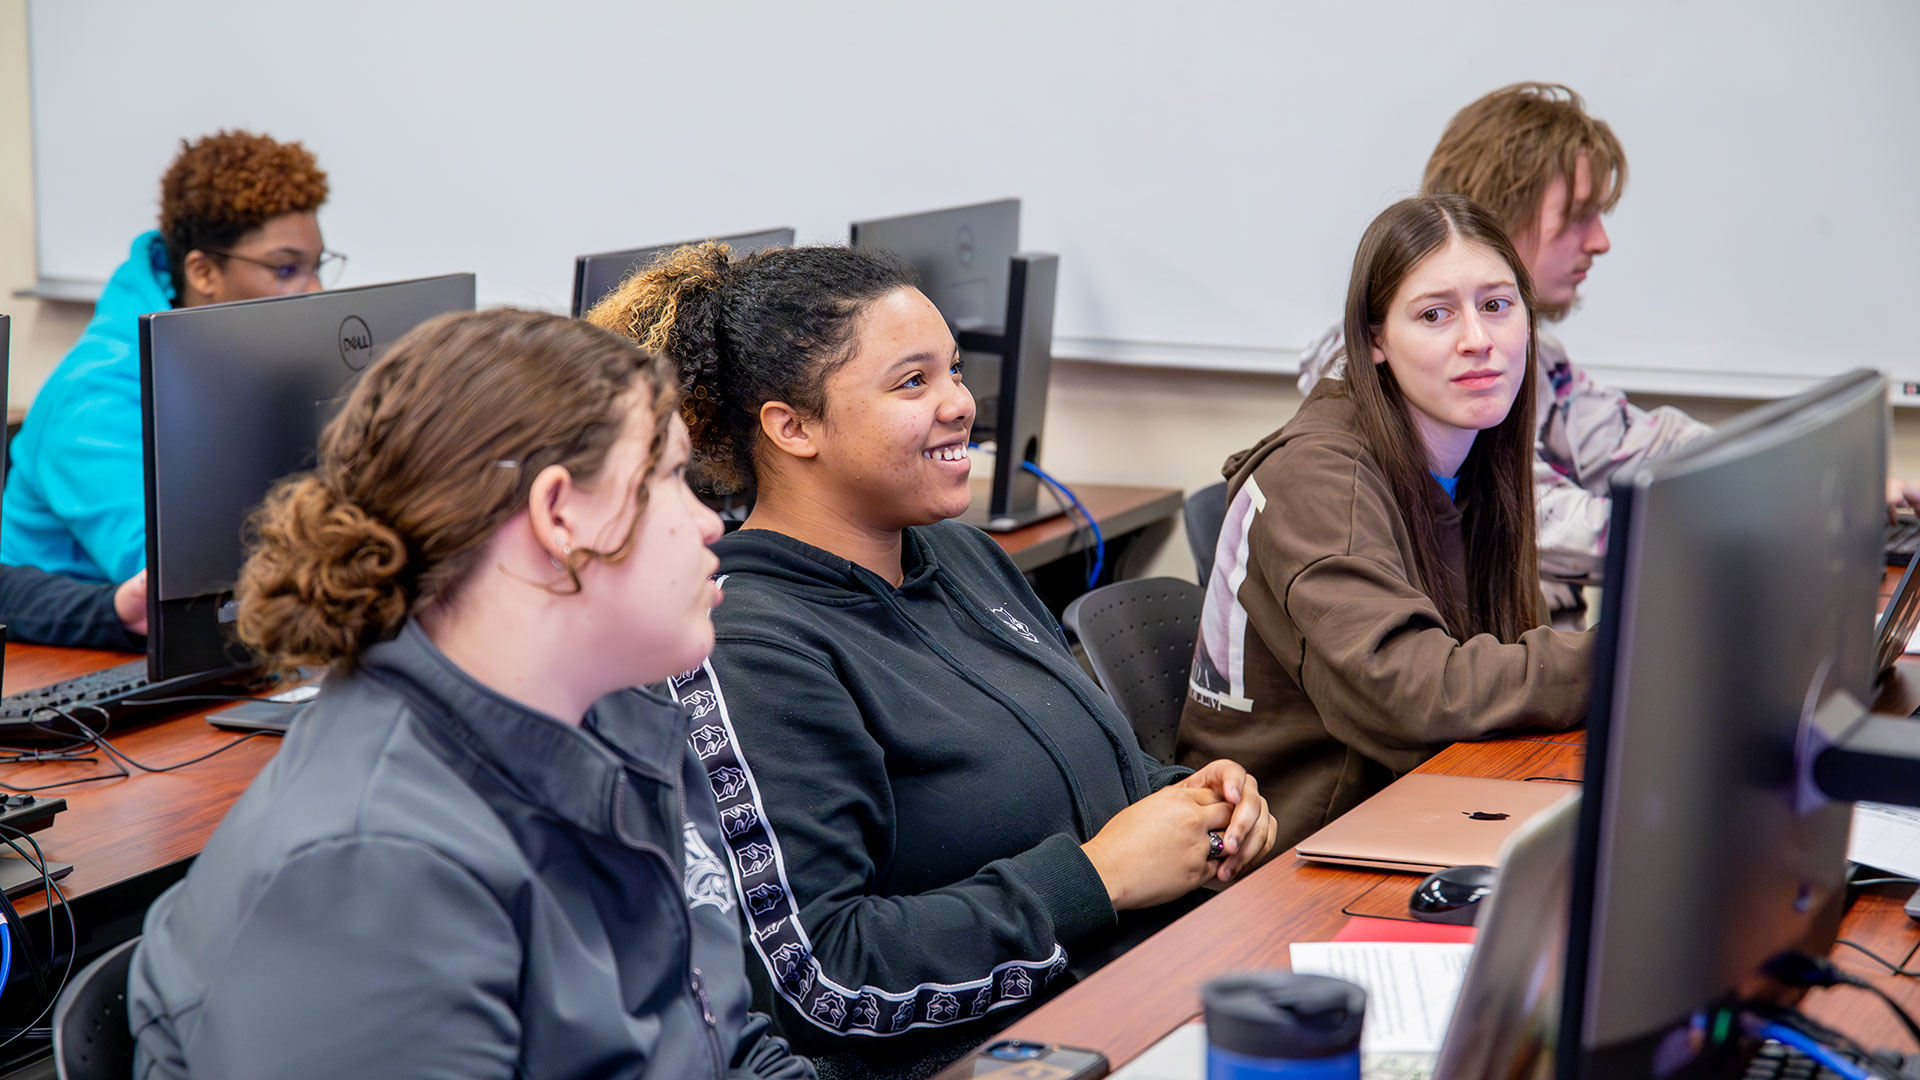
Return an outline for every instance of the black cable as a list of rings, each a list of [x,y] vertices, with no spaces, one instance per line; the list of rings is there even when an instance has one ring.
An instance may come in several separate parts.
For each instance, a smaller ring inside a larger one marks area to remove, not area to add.
[[[1882,989],[1863,979],[1851,979],[1845,984],[1869,992],[1878,997],[1896,1014],[1916,1044],[1920,1046],[1920,1025],[1908,1011]]]
[[[134,759],[66,710],[46,706],[46,711],[80,730],[86,744],[95,747],[111,759],[116,771],[34,786],[17,786],[0,781],[0,790],[22,793],[33,793],[86,783],[124,778],[132,775],[130,769],[154,774],[173,771],[202,762],[267,732],[248,732],[213,750],[193,758],[161,766],[150,766]],[[35,726],[54,733],[51,721],[32,720]],[[84,706],[100,711],[96,706]]]
[[[1859,943],[1846,939],[1836,939],[1835,946],[1846,946],[1860,952],[1895,976],[1920,977],[1920,969],[1909,969],[1887,960]]]
[[[18,793],[29,794],[98,781],[120,779],[131,775],[129,771],[115,763],[118,771],[34,786],[16,786],[0,781],[0,790]]]
[[[1776,1019],[1812,1038],[1834,1047],[1857,1059],[1863,1066],[1889,1080],[1902,1080],[1899,1070],[1879,1055],[1868,1050],[1854,1039],[1814,1019],[1796,1008],[1773,1005],[1769,1010]]]
[[[125,766],[149,773],[161,773],[173,771],[204,761],[265,733],[260,731],[248,732],[213,750],[193,758],[163,766],[149,766],[134,759],[116,747],[102,735],[95,732],[70,713],[60,711],[61,717],[76,727],[95,745],[104,753],[115,759],[123,765],[122,775],[126,775]]]
[[[43,995],[48,991],[46,971],[35,951],[27,946],[23,919],[9,897],[0,891],[0,910],[3,910],[7,925],[4,932],[13,933],[15,928],[19,928],[22,950],[28,960],[26,965],[38,994]]]
[[[60,908],[66,917],[69,933],[70,945],[65,968],[58,983],[42,1008],[25,1027],[17,1030],[0,1042],[0,1050],[26,1034],[47,1031],[46,1037],[51,1037],[50,1030],[39,1028],[40,1021],[49,1014],[71,978],[78,946],[77,927],[67,899],[46,868],[46,860],[37,843],[31,836],[12,827],[0,825],[0,829],[24,839],[32,848],[37,859],[29,859],[29,864],[40,871],[47,898],[47,908],[50,958],[58,955],[54,934],[54,898],[58,898]],[[0,836],[0,840],[15,851],[22,858],[29,858],[11,836]]]
[[[1792,987],[1828,987],[1843,986],[1867,991],[1878,997],[1893,1011],[1916,1045],[1920,1045],[1920,1023],[1897,1001],[1867,980],[1842,970],[1830,960],[1798,952],[1790,952],[1777,957],[1766,965],[1766,973]],[[1861,948],[1857,944],[1845,942],[1855,948]]]

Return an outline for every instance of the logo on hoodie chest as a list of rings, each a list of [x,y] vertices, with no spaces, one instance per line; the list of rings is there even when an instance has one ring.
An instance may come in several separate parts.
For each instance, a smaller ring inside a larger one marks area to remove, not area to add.
[[[684,890],[689,906],[710,905],[724,913],[732,910],[732,894],[731,881],[726,867],[700,835],[694,822],[683,822],[684,836]]]
[[[998,606],[990,609],[991,613],[999,619],[1012,631],[1026,640],[1033,643],[1039,643],[1039,639],[1025,623],[1019,619],[1005,606]]]

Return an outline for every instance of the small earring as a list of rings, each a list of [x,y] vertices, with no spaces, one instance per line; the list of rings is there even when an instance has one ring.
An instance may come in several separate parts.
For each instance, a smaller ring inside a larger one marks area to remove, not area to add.
[[[563,570],[567,569],[567,565],[561,561],[563,557],[570,561],[572,547],[567,544],[563,544],[561,549],[562,553],[562,557],[557,557],[550,555],[550,561],[556,570]]]

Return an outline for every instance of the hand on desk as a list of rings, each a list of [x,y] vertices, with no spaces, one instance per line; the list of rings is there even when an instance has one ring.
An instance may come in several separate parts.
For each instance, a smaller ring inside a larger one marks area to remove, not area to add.
[[[1215,875],[1221,883],[1227,883],[1242,872],[1257,867],[1271,854],[1277,835],[1277,823],[1270,813],[1265,798],[1259,794],[1257,782],[1240,764],[1227,759],[1216,759],[1187,777],[1176,786],[1214,791],[1236,808],[1224,838],[1227,856],[1219,865]]]
[[[143,569],[116,588],[114,594],[115,613],[131,634],[144,635],[148,632],[147,592],[147,571]]]

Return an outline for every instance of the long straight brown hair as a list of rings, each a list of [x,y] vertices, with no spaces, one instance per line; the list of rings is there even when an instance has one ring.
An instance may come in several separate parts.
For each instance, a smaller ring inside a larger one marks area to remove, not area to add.
[[[1529,273],[1510,240],[1490,214],[1462,195],[1436,195],[1406,199],[1384,210],[1368,227],[1356,253],[1345,310],[1346,380],[1356,407],[1358,427],[1385,471],[1403,521],[1414,541],[1415,570],[1450,632],[1461,641],[1486,632],[1509,644],[1539,623],[1539,583],[1532,473],[1534,455],[1537,322]],[[1502,423],[1478,433],[1460,471],[1456,499],[1463,518],[1465,581],[1440,560],[1433,500],[1437,492],[1428,451],[1415,426],[1409,405],[1388,364],[1372,362],[1372,345],[1377,342],[1394,295],[1417,266],[1454,239],[1488,248],[1508,265],[1517,285],[1529,328],[1524,369],[1514,403]]]

